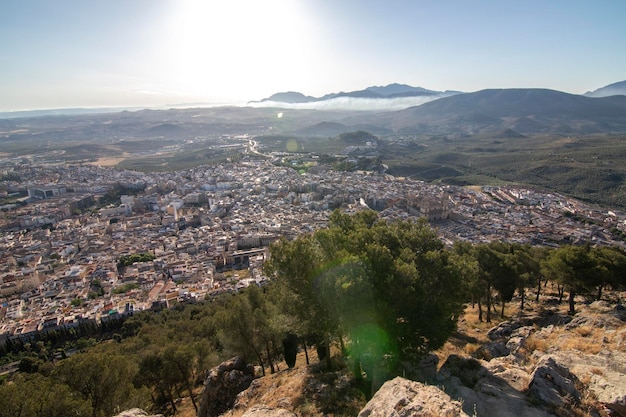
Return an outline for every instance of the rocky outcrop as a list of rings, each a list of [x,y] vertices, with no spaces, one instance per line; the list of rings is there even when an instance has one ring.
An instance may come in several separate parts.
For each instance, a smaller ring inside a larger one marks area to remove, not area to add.
[[[595,354],[584,354],[580,352],[559,352],[553,355],[558,362],[568,367],[571,372],[576,375],[587,376],[586,381],[587,388],[599,402],[610,404],[620,404],[626,407],[626,352],[617,350],[611,350],[607,349]]]
[[[390,381],[387,381],[368,403],[358,416],[363,417],[410,417],[464,417],[468,415],[462,410],[460,402],[452,400],[449,395],[437,387],[426,385],[398,377]]]
[[[253,367],[246,364],[243,358],[236,357],[221,364],[210,371],[205,381],[200,400],[200,405],[197,416],[200,417],[215,417],[230,409],[233,405],[238,394],[249,387],[255,376]]]
[[[577,377],[570,372],[568,368],[560,364],[551,356],[546,356],[541,359],[532,374],[528,390],[528,394],[534,398],[550,406],[555,407],[571,406],[579,403],[581,399],[581,394],[577,388],[580,383]]]
[[[460,401],[464,412],[469,415],[487,415],[493,417],[547,417],[552,415],[542,409],[531,405],[524,391],[528,385],[529,375],[521,367],[515,366],[501,358],[486,361],[451,355],[439,370],[438,381],[451,397]]]

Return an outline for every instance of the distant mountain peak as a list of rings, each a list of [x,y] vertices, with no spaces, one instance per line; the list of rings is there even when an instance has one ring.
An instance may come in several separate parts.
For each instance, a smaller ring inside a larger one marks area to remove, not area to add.
[[[320,97],[315,97],[307,96],[301,93],[292,91],[276,93],[269,97],[253,103],[265,102],[292,103],[303,103],[318,102],[340,98],[386,99],[407,97],[436,96],[450,95],[458,93],[450,91],[443,92],[426,89],[422,87],[415,87],[405,84],[393,83],[385,86],[373,86],[360,90],[346,92],[330,93]]]
[[[316,100],[315,97],[307,96],[299,92],[291,91],[286,92],[282,92],[276,93],[271,96],[267,98],[262,99],[261,102],[270,101],[280,102],[287,103],[303,103],[310,102]]]
[[[616,95],[626,95],[626,80],[608,85],[592,91],[586,92],[584,95],[588,97],[604,97]]]
[[[414,87],[409,85],[396,83],[392,83],[385,86],[374,86],[366,88],[365,91],[371,91],[378,94],[385,96],[410,93],[418,93],[435,94],[440,92],[430,90],[420,87]]]

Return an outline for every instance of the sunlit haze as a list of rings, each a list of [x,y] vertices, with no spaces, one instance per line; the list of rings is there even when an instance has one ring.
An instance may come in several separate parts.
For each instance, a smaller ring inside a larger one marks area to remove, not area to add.
[[[279,91],[297,91],[314,96],[398,82],[435,90],[475,91],[487,88],[540,87],[580,94],[626,78],[626,4],[622,1],[437,1],[231,0],[227,1],[191,0],[119,0],[92,2],[77,0],[26,0],[4,2],[0,19],[0,111],[79,107],[155,106],[205,103],[238,104],[261,99]]]

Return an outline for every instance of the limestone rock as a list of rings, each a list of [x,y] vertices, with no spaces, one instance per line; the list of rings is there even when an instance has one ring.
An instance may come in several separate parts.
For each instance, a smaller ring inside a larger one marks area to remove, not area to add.
[[[426,385],[399,377],[389,381],[387,381],[361,411],[358,417],[384,417],[388,416],[399,417],[440,417],[464,417],[468,415],[462,410],[460,402],[451,399],[445,392],[434,386]]]
[[[496,358],[509,355],[511,353],[509,348],[505,344],[501,342],[493,342],[482,346],[474,352],[473,356],[479,359],[488,360],[486,361]]]
[[[568,368],[560,364],[551,356],[544,356],[539,362],[531,376],[531,380],[528,390],[528,394],[533,397],[546,404],[557,407],[580,403],[581,395],[575,385],[578,381],[577,377],[570,372]]]
[[[522,326],[512,321],[503,321],[496,326],[492,328],[487,332],[487,336],[492,340],[496,341],[510,336],[514,330]]]
[[[203,390],[201,394],[200,405],[197,417],[215,417],[223,413],[232,407],[238,394],[249,387],[254,378],[254,368],[246,364],[242,357],[235,357],[221,364],[210,371],[205,381]]]
[[[614,403],[621,404],[626,406],[626,373],[626,352],[606,349],[596,354],[586,354],[579,352],[561,352],[553,355],[558,362],[568,367],[573,374],[577,375],[580,379],[584,378],[588,380],[588,388],[601,403]]]
[[[585,326],[588,327],[600,328],[613,330],[618,329],[624,326],[624,322],[618,318],[612,315],[607,314],[603,315],[596,316],[582,315],[578,315],[570,322],[565,326],[565,330],[572,330],[576,328]]]
[[[464,412],[469,415],[497,417],[545,417],[552,416],[548,412],[529,403],[525,390],[529,376],[526,372],[508,362],[506,357],[497,358],[488,362],[451,355],[439,371],[438,382],[444,386],[447,393],[452,397],[461,401]]]

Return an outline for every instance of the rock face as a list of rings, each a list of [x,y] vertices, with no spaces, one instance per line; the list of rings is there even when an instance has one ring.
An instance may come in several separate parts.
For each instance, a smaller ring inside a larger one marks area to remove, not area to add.
[[[463,411],[469,415],[507,417],[546,417],[552,415],[545,411],[530,404],[528,398],[524,392],[530,376],[521,368],[508,363],[502,357],[487,361],[450,355],[439,371],[438,382],[444,386],[447,393],[452,397],[461,401]]]
[[[562,407],[566,405],[572,405],[580,402],[581,395],[576,386],[579,382],[575,375],[570,372],[569,369],[556,362],[553,357],[548,356],[541,358],[532,375],[528,390],[528,394],[540,401],[548,405],[555,407]]]
[[[238,394],[249,387],[254,378],[254,368],[245,364],[244,358],[236,357],[227,361],[212,369],[205,381],[200,401],[200,405],[197,417],[215,417],[223,413],[232,407]]]
[[[363,417],[407,417],[411,416],[420,417],[463,417],[468,415],[463,411],[460,403],[451,399],[449,395],[436,387],[426,385],[398,377],[390,381],[387,381],[368,403],[358,416]]]

